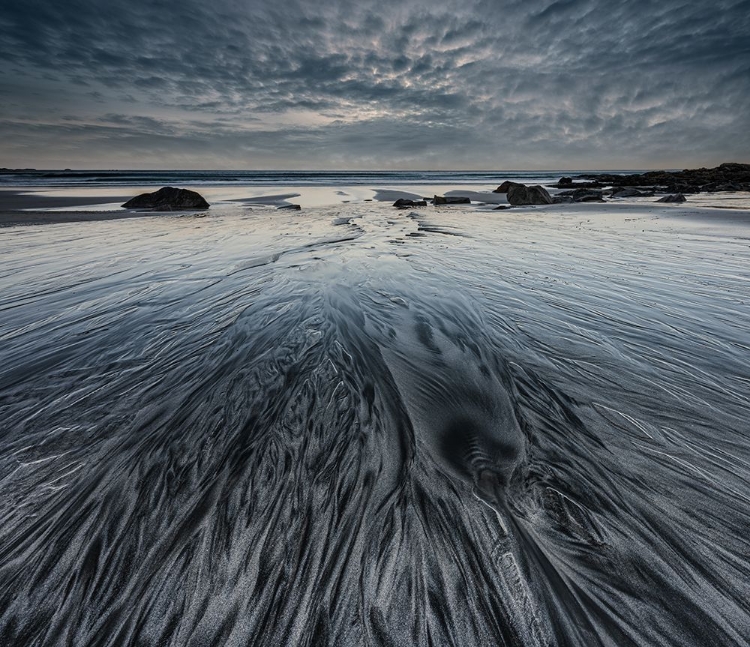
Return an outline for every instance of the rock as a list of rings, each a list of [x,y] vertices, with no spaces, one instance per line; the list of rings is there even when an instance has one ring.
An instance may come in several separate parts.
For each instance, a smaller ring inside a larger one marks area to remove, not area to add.
[[[567,196],[559,195],[553,197],[553,203],[556,204],[573,203],[574,201],[573,197],[571,196]]]
[[[498,188],[493,191],[493,193],[507,193],[511,186],[525,186],[524,184],[508,181],[504,181]]]
[[[603,201],[603,193],[601,190],[585,189],[580,188],[573,190],[559,192],[558,197],[567,198],[571,198],[572,201],[577,202]]]
[[[572,178],[570,177],[562,177],[558,182],[558,188],[568,187],[572,186],[573,182]]]
[[[686,202],[686,199],[684,195],[680,193],[676,194],[673,194],[665,196],[657,200],[657,202],[664,203],[679,203]]]
[[[542,186],[537,185],[528,187],[524,185],[516,185],[510,187],[507,193],[508,200],[511,205],[541,205],[553,203],[551,196]]]
[[[611,195],[613,197],[620,198],[643,197],[653,197],[654,193],[652,192],[644,192],[634,188],[624,187],[616,187],[612,190]]]
[[[471,200],[467,197],[453,196],[439,196],[435,195],[433,199],[433,204],[436,205],[461,204],[470,204]]]
[[[574,202],[591,202],[596,201],[600,202],[603,201],[603,194],[601,190],[587,189],[583,188],[581,189],[577,189],[573,192],[571,197],[573,198]]]
[[[121,206],[124,208],[135,209],[172,210],[201,209],[207,209],[210,205],[199,193],[190,190],[171,187],[164,187],[153,193],[145,193],[133,198]]]
[[[292,203],[283,205],[277,207],[277,209],[282,210],[282,209],[287,210],[301,210],[301,206],[298,204],[290,204]]]
[[[494,210],[506,210],[510,208],[510,206],[508,205],[501,205],[494,207],[493,211]]]
[[[393,205],[395,207],[401,208],[414,207],[420,207],[427,206],[427,202],[423,200],[419,201],[416,201],[409,199],[402,198],[395,201]]]

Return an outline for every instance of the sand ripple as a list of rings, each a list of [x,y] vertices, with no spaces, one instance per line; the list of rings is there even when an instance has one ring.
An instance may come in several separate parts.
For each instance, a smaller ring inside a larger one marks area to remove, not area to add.
[[[415,216],[379,204],[287,214],[255,211],[246,216],[174,217],[8,229],[0,237],[0,641],[4,645],[700,645],[744,645],[750,632],[750,446],[747,423],[750,406],[750,250],[746,234],[713,235],[653,217],[427,211]]]

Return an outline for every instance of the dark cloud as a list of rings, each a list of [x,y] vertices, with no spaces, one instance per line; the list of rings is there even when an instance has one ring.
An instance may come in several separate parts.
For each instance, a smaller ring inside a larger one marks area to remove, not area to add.
[[[76,166],[273,167],[625,167],[684,166],[746,159],[750,146],[750,2],[637,1],[615,4],[592,0],[507,2],[407,1],[349,2],[159,0],[153,2],[13,0],[0,6],[0,165]]]

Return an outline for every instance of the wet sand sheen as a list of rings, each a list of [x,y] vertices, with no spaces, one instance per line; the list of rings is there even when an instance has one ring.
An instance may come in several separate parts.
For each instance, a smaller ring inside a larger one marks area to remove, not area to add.
[[[742,645],[750,629],[748,538],[750,458],[746,426],[750,377],[748,221],[712,226],[665,216],[678,210],[567,208],[496,213],[432,208],[413,214],[375,203],[283,213],[274,210],[4,229],[0,236],[0,420],[0,644],[153,645],[259,644]]]

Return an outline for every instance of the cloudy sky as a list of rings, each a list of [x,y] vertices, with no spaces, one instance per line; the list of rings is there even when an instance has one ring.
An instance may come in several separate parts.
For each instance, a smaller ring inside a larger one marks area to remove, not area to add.
[[[211,0],[4,0],[0,5],[0,166],[49,168],[400,169],[543,169],[688,167],[750,160],[750,0],[605,2],[601,0],[454,1],[450,0]]]

